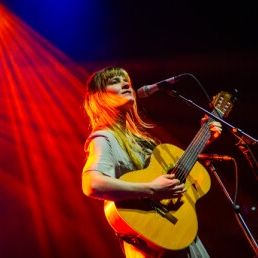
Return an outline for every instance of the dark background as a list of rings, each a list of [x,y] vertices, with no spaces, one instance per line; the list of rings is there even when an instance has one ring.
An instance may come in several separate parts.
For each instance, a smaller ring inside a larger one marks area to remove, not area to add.
[[[257,34],[258,8],[255,1],[218,1],[214,2],[204,1],[94,1],[72,0],[55,1],[7,0],[2,2],[9,12],[20,18],[27,25],[67,56],[70,61],[79,65],[87,74],[81,79],[82,85],[88,74],[107,65],[115,65],[125,67],[131,75],[135,88],[163,80],[182,73],[190,73],[198,79],[204,89],[191,77],[184,78],[173,86],[181,95],[208,110],[208,102],[204,90],[211,97],[221,91],[228,91],[238,98],[226,122],[239,129],[254,139],[258,139],[257,122],[257,84],[258,38]],[[2,232],[1,237],[2,257],[123,257],[116,239],[112,231],[106,223],[102,210],[102,203],[89,199],[82,194],[80,183],[80,172],[83,162],[83,144],[87,134],[87,121],[72,105],[67,105],[67,109],[76,114],[73,118],[80,119],[80,129],[69,128],[70,143],[67,148],[73,148],[74,160],[68,172],[76,175],[76,182],[72,184],[81,201],[73,206],[62,201],[67,193],[65,188],[56,190],[61,198],[57,210],[70,221],[71,226],[64,231],[74,240],[68,241],[60,232],[60,241],[51,232],[52,227],[48,224],[44,224],[48,232],[43,238],[31,222],[29,216],[22,215],[15,218],[15,228],[9,214],[14,210],[17,216],[25,205],[16,200],[10,206],[6,204],[11,197],[17,195],[16,191],[4,192],[2,196]],[[254,257],[254,251],[237,221],[233,208],[213,174],[211,172],[212,186],[210,192],[196,205],[199,221],[199,234],[211,257]],[[231,127],[224,124],[221,138],[208,147],[205,152],[232,156],[237,162],[238,176],[232,162],[213,162],[226,190],[233,200],[236,188],[235,183],[238,177],[238,203],[241,208],[241,215],[256,242],[258,238],[257,217],[257,177],[243,154],[236,145],[239,141],[231,132]],[[148,98],[137,101],[144,116],[155,124],[157,128],[152,132],[165,142],[171,142],[185,149],[198,130],[203,113],[176,97],[172,97],[162,92],[157,92]],[[15,178],[20,176],[17,169],[9,165],[10,159],[3,159],[3,175],[7,174]],[[76,106],[82,104],[83,86],[77,91],[71,90],[72,94],[78,94]],[[249,146],[256,158],[257,144]],[[40,247],[43,241],[48,248],[44,253]],[[89,211],[92,215],[86,221],[84,217]],[[30,214],[30,208],[24,214]],[[2,134],[3,139],[7,134]]]
[[[154,1],[85,1],[80,0],[70,1],[54,1],[11,0],[2,2],[33,28],[60,49],[76,61],[91,61],[119,59],[166,58],[180,57],[190,55],[203,55],[213,53],[223,56],[229,53],[244,52],[253,53],[257,52],[257,35],[256,31],[257,19],[257,8],[254,1],[239,2],[235,1],[219,1],[212,3],[205,1],[194,2],[190,1],[162,1],[158,3]]]

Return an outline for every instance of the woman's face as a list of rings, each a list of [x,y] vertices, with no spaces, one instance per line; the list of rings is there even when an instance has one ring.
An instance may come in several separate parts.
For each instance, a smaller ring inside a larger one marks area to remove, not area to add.
[[[122,108],[122,110],[128,110],[133,105],[135,101],[134,92],[132,87],[129,82],[125,77],[121,76],[114,76],[108,80],[106,87],[106,92],[109,96],[111,98],[117,103],[117,107]]]

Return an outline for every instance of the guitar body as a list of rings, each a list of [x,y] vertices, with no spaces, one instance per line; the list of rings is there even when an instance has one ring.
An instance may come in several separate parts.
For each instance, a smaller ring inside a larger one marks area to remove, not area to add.
[[[188,175],[185,183],[187,191],[180,197],[159,201],[151,200],[147,198],[134,199],[117,202],[105,201],[105,205],[104,209],[107,220],[116,233],[120,235],[128,235],[141,241],[148,246],[154,249],[179,250],[183,249],[190,245],[197,235],[198,228],[198,224],[195,206],[197,200],[203,196],[209,191],[211,183],[209,174],[205,168],[198,162],[196,162]],[[154,150],[152,154],[149,166],[144,169],[126,173],[120,179],[125,181],[134,182],[149,182],[153,180],[157,177],[163,174],[168,174],[185,151],[171,144],[160,144]]]
[[[209,124],[213,120],[210,116],[202,126],[185,151],[171,144],[162,144],[157,146],[153,151],[149,166],[145,169],[134,171],[125,174],[119,179],[130,182],[150,182],[162,174],[174,173],[176,178],[185,182],[187,191],[182,196],[174,198],[159,201],[148,198],[143,198],[121,201],[117,202],[105,201],[104,209],[107,220],[117,234],[128,239],[128,236],[135,245],[139,244],[146,249],[150,249],[161,252],[166,250],[175,251],[184,249],[190,245],[197,235],[198,228],[198,224],[195,206],[198,199],[205,195],[209,191],[211,183],[209,175],[206,169],[197,160],[199,155],[204,148],[211,135]],[[231,94],[222,91],[215,96],[211,104],[214,108],[213,115],[221,117],[227,117],[232,107],[235,100]]]

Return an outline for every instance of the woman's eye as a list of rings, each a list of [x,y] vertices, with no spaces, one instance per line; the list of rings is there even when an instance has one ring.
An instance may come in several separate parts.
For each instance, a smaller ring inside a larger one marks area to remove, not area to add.
[[[116,84],[118,81],[115,79],[113,79],[109,81],[108,84]]]
[[[128,83],[128,80],[127,79],[113,78],[114,79],[110,79],[108,82],[108,84],[112,84],[111,85],[119,83],[123,81],[127,83]]]

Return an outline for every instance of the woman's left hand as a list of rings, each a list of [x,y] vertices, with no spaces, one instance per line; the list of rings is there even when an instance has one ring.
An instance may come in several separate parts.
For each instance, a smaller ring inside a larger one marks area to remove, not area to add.
[[[220,122],[216,121],[213,121],[208,124],[211,132],[211,136],[208,142],[206,143],[209,144],[215,140],[221,135],[222,131],[222,124]],[[201,121],[203,125],[206,121],[207,121],[208,117],[209,116],[205,116]]]
[[[222,131],[222,127],[221,123],[217,121],[212,121],[214,122],[209,123],[210,130],[211,132],[211,136],[210,141],[211,139],[215,140],[216,139],[221,135]]]

